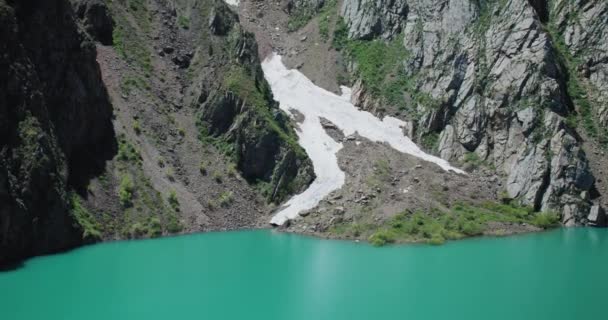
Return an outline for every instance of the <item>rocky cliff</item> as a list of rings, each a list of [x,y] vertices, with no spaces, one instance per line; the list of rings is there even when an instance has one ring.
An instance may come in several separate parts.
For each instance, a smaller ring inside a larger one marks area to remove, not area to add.
[[[0,86],[0,263],[36,254],[43,254],[75,246],[83,242],[82,228],[69,213],[72,209],[70,190],[79,190],[91,176],[98,174],[100,161],[112,155],[114,134],[110,120],[112,109],[95,60],[95,46],[80,32],[71,16],[71,5],[65,1],[33,1],[7,2],[3,0],[0,4],[0,73],[2,78]]]
[[[0,1],[0,69],[2,73],[0,90],[0,264],[39,254],[44,254],[99,240],[151,237],[185,232],[256,227],[267,223],[272,202],[279,203],[289,195],[304,189],[314,177],[310,160],[297,144],[291,121],[278,109],[262,73],[255,40],[240,27],[237,15],[222,1],[151,1],[129,0],[108,2],[98,0],[4,1]]]
[[[356,79],[353,102],[376,113],[396,115],[409,121],[408,133],[433,152],[448,160],[481,167],[503,179],[505,196],[533,206],[536,210],[561,212],[564,225],[578,225],[597,222],[588,220],[589,213],[599,210],[600,196],[595,180],[603,181],[602,163],[598,163],[599,171],[593,172],[585,148],[590,148],[602,155],[605,151],[605,97],[595,89],[605,86],[606,47],[605,40],[607,12],[603,1],[534,1],[516,0],[494,1],[403,1],[344,0],[338,11],[343,20],[337,23],[334,42],[350,60],[350,68]],[[384,41],[386,49],[397,48],[396,55],[387,56],[376,74],[368,72],[370,61],[360,53],[366,48],[378,45],[378,41]]]

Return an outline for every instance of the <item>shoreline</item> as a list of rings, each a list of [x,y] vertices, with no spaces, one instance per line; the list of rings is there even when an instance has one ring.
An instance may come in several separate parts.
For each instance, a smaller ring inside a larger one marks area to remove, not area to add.
[[[270,225],[266,226],[259,225],[251,227],[196,231],[185,233],[168,234],[152,238],[120,239],[109,239],[93,242],[84,243],[81,245],[63,249],[39,255],[32,256],[16,261],[0,264],[0,273],[15,271],[25,266],[28,261],[32,259],[55,255],[60,255],[91,246],[104,244],[134,241],[140,241],[157,240],[206,234],[219,233],[256,231],[265,230],[294,235],[320,240],[343,241],[366,244],[375,247],[385,247],[411,245],[424,245],[439,246],[463,240],[489,238],[504,238],[512,236],[540,233],[556,230],[565,227],[561,225],[545,229],[533,227],[537,229],[519,230],[512,229],[504,233],[492,232],[485,232],[480,235],[468,236],[457,239],[446,240],[445,243],[437,244],[433,244],[428,241],[397,241],[380,246],[374,246],[366,237],[355,237],[333,234],[330,232],[311,232],[296,230],[290,227],[274,227]],[[581,228],[589,228],[586,225]]]

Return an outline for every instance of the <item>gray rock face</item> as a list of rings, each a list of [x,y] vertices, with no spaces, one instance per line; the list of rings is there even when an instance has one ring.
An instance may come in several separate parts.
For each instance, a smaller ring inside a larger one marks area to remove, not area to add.
[[[407,15],[408,11],[408,6],[406,0],[354,0],[352,1],[344,1],[341,8],[340,13],[344,17],[349,29],[349,37],[356,39],[369,39],[380,36],[384,38],[389,38],[401,32],[403,23],[403,17]]]
[[[277,103],[273,100],[270,88],[264,78],[258,55],[258,49],[253,34],[244,31],[239,24],[238,16],[221,1],[217,1],[208,17],[210,31],[225,40],[227,55],[224,59],[231,62],[221,73],[234,75],[240,81],[232,83],[231,87],[217,80],[201,79],[193,82],[190,105],[198,110],[198,126],[207,134],[223,141],[231,146],[237,167],[245,179],[253,183],[262,181],[268,184],[271,190],[266,195],[270,200],[279,202],[285,199],[288,195],[302,191],[314,178],[314,171],[310,160],[299,146],[295,144],[295,133],[289,123],[289,119],[278,107]],[[285,138],[291,134],[292,143]],[[201,72],[199,76],[206,77],[205,73]],[[196,83],[206,83],[197,87]]]
[[[580,194],[593,188],[594,178],[582,148],[582,142],[575,130],[567,125],[566,118],[574,111],[567,89],[567,72],[561,63],[554,41],[543,25],[549,18],[545,1],[511,0],[480,5],[476,0],[397,0],[393,1],[359,0],[345,0],[340,11],[348,27],[350,37],[357,39],[403,37],[404,48],[409,54],[404,63],[404,73],[415,81],[417,90],[427,94],[440,105],[437,109],[413,101],[409,109],[417,110],[417,114],[408,116],[416,130],[410,134],[419,138],[430,132],[439,133],[438,154],[444,159],[457,162],[464,159],[466,154],[473,152],[506,179],[506,193],[526,204],[532,205],[538,210],[549,210],[563,213],[563,223],[578,225],[586,222],[591,202]],[[584,8],[579,10],[586,16],[584,27],[573,23],[560,23],[571,35],[566,37],[574,55],[577,48],[592,47],[594,53],[589,53],[589,79],[601,88],[608,86],[606,67],[608,50],[607,36],[606,3],[602,1],[574,1]],[[366,95],[364,85],[359,82],[354,85],[353,101],[361,107],[372,110],[383,101]],[[566,0],[553,3],[566,13],[569,6],[580,8]],[[597,29],[591,35],[580,30],[588,28]],[[598,112],[605,117],[605,107]]]
[[[550,10],[554,18],[558,31],[563,35],[565,44],[571,55],[579,61],[579,71],[596,90],[591,90],[589,97],[599,108],[595,111],[603,126],[608,125],[608,41],[605,41],[608,37],[608,2],[601,0],[556,0],[550,2],[551,6]]]

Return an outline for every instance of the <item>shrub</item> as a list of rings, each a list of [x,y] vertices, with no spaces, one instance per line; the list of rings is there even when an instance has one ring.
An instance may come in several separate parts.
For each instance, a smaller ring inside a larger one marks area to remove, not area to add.
[[[142,131],[139,121],[135,120],[133,123],[133,129],[136,134],[136,135],[140,135]]]
[[[141,160],[141,156],[137,150],[133,146],[133,145],[126,141],[125,137],[120,137],[118,141],[119,143],[119,147],[117,155],[118,160],[124,161],[127,162],[138,162]]]
[[[461,227],[461,232],[466,235],[471,236],[481,235],[483,232],[483,228],[479,223],[472,221],[466,221]]]
[[[233,177],[237,176],[237,172],[236,165],[234,163],[230,163],[228,166],[227,170],[227,174],[229,177]]]
[[[440,245],[444,243],[445,242],[445,238],[442,235],[438,234],[434,234],[436,235],[432,235],[432,236],[428,242],[429,244],[436,245]]]
[[[119,188],[119,193],[118,191],[119,198],[121,205],[125,208],[132,206],[132,201],[135,188],[132,178],[128,173],[122,176]]]
[[[189,29],[190,23],[189,18],[180,15],[178,18],[178,24],[181,28],[185,29]]]
[[[167,200],[172,209],[176,212],[179,212],[180,210],[180,204],[175,191],[173,190],[171,190],[168,195],[167,198]]]
[[[182,230],[182,226],[180,222],[176,216],[172,214],[170,216],[169,214],[168,220],[167,231],[171,233],[176,233],[181,231]]]
[[[212,175],[214,180],[218,183],[222,183],[223,179],[221,173],[217,172],[219,171],[214,171],[213,175]]]
[[[142,223],[138,222],[137,222],[133,224],[132,224],[130,229],[129,232],[130,236],[133,237],[139,237],[147,233],[147,229]]]
[[[207,175],[208,171],[207,173],[207,168],[205,162],[201,162],[199,166],[199,172],[203,175]]]
[[[162,235],[162,226],[159,218],[157,217],[153,217],[148,221],[147,230],[147,236],[151,238],[154,238],[159,236]]]
[[[230,191],[225,191],[219,196],[218,201],[219,205],[223,207],[227,207],[228,206],[232,203],[233,199],[233,193]]]
[[[176,181],[175,180],[174,172],[172,168],[167,168],[166,173],[166,178],[172,182]]]
[[[386,230],[380,230],[370,236],[368,240],[373,246],[382,246],[388,243],[391,243],[395,241],[395,239],[394,234]]]
[[[549,212],[543,212],[545,213],[540,213],[533,217],[532,224],[538,227],[545,229],[559,225],[560,219],[559,215],[555,213]]]

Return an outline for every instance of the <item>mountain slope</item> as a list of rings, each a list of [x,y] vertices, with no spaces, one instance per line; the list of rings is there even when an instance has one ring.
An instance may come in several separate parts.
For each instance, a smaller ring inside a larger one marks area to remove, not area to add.
[[[177,233],[259,227],[268,223],[270,209],[290,195],[304,189],[315,178],[310,161],[297,144],[291,122],[278,108],[263,77],[254,38],[241,28],[237,17],[223,1],[125,1],[73,0],[33,1],[14,3],[10,1],[0,1],[1,51],[2,85],[0,92],[0,151],[0,264],[39,254],[44,254],[99,240],[151,237]]]
[[[605,162],[601,155],[606,153],[605,102],[600,90],[605,76],[603,59],[605,54],[603,36],[607,30],[605,5],[600,1],[587,2],[506,0],[502,1],[385,1],[345,0],[339,2],[327,1],[309,17],[310,23],[297,32],[309,35],[317,31],[331,54],[336,49],[344,61],[347,76],[342,75],[336,80],[353,86],[353,103],[378,115],[394,115],[409,122],[406,131],[430,152],[502,181],[501,196],[515,199],[519,203],[533,206],[536,211],[552,211],[560,213],[564,225],[603,224],[606,219],[594,217],[605,205]],[[316,1],[295,2],[289,8],[290,19],[319,6]]]

